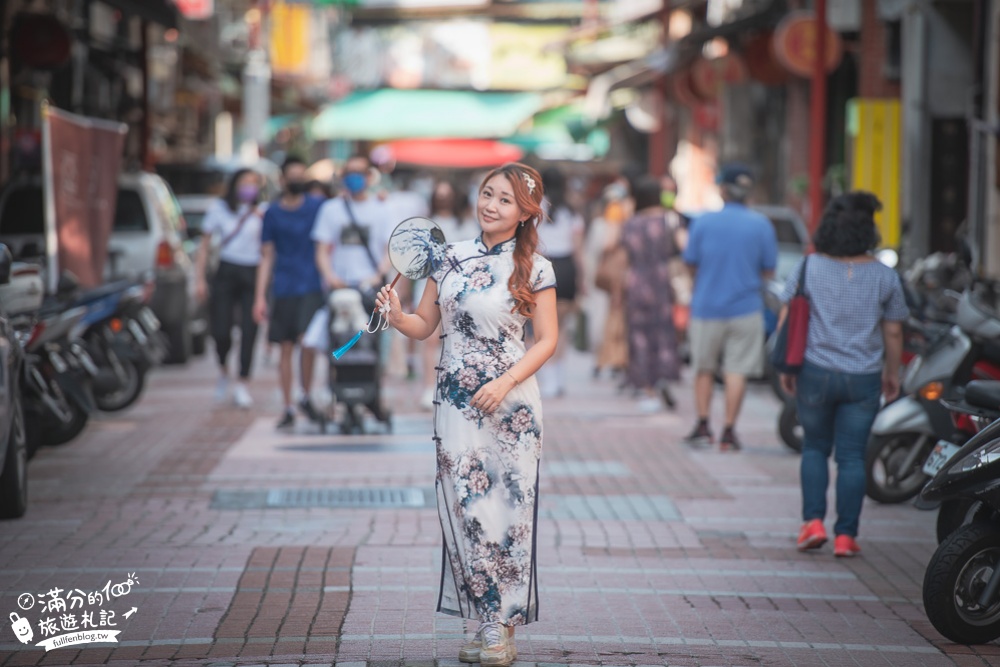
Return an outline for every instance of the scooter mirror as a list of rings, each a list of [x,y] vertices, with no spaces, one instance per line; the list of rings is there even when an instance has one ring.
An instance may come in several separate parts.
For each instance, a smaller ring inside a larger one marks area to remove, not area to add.
[[[890,268],[894,268],[898,265],[899,259],[898,253],[894,249],[888,248],[880,249],[876,254],[876,258],[882,263]]]

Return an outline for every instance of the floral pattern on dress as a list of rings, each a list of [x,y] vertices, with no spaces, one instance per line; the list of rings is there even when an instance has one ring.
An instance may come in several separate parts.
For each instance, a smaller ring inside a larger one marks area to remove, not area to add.
[[[537,620],[537,580],[534,537],[539,463],[542,443],[541,401],[536,380],[531,376],[512,389],[496,411],[488,415],[468,404],[481,386],[499,377],[521,359],[525,352],[524,329],[528,319],[512,310],[514,303],[507,284],[513,271],[513,240],[487,250],[480,238],[450,246],[439,269],[431,276],[438,283],[438,301],[442,315],[443,343],[438,375],[435,418],[438,510],[444,535],[442,586],[438,606],[439,611],[468,618],[518,625]],[[556,285],[550,262],[536,254],[531,280],[536,291]]]

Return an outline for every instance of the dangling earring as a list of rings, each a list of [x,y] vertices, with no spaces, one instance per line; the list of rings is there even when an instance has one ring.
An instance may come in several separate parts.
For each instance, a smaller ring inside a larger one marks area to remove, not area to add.
[[[523,228],[525,224],[525,222],[526,221],[522,220],[520,222],[520,227],[522,227]]]

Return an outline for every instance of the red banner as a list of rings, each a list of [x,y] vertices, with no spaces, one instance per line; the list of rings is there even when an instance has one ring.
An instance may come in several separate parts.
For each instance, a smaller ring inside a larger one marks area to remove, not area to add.
[[[72,271],[83,287],[94,287],[102,283],[110,236],[114,219],[118,188],[118,180],[127,126],[121,123],[83,117],[48,106],[44,114],[43,138],[44,148],[43,154],[45,181],[47,246],[49,257],[49,290],[54,291],[61,270]]]

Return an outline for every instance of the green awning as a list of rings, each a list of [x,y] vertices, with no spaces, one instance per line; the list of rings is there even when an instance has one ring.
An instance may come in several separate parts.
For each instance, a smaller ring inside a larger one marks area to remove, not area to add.
[[[507,138],[506,141],[546,159],[578,159],[585,160],[604,157],[609,148],[609,140],[607,130],[587,118],[580,103],[573,103],[538,112],[524,130]]]
[[[495,93],[464,91],[382,89],[373,91],[356,92],[322,110],[312,122],[313,137],[318,140],[346,139],[375,141],[408,138],[500,138],[510,136],[542,106],[541,97],[533,93]]]

